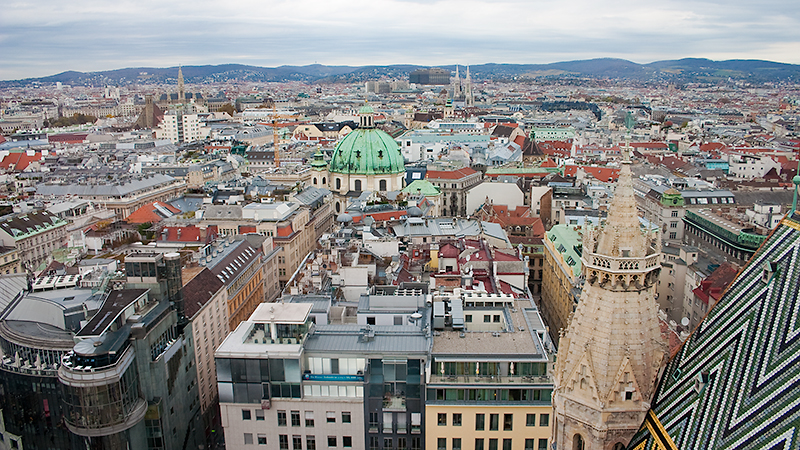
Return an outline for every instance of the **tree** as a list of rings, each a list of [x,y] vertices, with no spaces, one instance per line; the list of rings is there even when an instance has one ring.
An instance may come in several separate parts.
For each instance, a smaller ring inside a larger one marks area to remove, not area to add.
[[[233,117],[235,113],[235,109],[233,105],[230,103],[228,103],[218,108],[218,112],[223,112],[227,113],[232,117]]]

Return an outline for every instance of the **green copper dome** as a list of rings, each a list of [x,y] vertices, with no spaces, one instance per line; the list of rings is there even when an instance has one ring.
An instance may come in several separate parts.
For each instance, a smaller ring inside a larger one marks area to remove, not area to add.
[[[334,151],[329,167],[330,172],[355,175],[370,175],[393,174],[405,172],[404,160],[398,145],[394,139],[384,131],[373,128],[358,128],[350,133],[338,143]]]

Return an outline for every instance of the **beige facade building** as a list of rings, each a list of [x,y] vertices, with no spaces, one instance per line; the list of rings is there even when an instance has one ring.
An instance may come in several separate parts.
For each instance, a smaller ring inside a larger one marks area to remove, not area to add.
[[[214,355],[216,348],[221,344],[228,332],[228,323],[227,292],[224,283],[207,268],[203,267],[199,272],[195,270],[195,275],[187,281],[187,274],[184,270],[184,279],[186,283],[183,288],[182,295],[185,316],[191,324],[192,340],[197,371],[197,378],[200,400],[201,414],[205,414],[216,402],[217,395],[216,370]]]
[[[19,253],[15,247],[0,247],[0,274],[5,274],[22,273],[22,268]]]
[[[40,211],[14,216],[0,223],[0,244],[4,247],[12,247],[16,249],[16,255],[22,270],[33,270],[52,255],[53,250],[63,247],[67,240],[67,228],[68,222],[46,211]]]
[[[547,450],[551,434],[552,354],[552,345],[536,308],[528,299],[515,299],[511,296],[463,293],[457,288],[455,294],[434,295],[434,341],[431,353],[431,373],[427,383],[428,395],[425,401],[425,449],[450,450]],[[445,325],[440,331],[436,318],[437,305],[446,302],[452,313],[452,327]]]
[[[667,349],[660,332],[655,290],[660,271],[661,245],[660,232],[646,233],[641,230],[631,180],[630,162],[626,160],[622,165],[619,181],[605,225],[598,229],[589,226],[583,233],[582,259],[585,282],[579,302],[567,330],[561,337],[555,371],[554,411],[555,417],[552,439],[558,449],[587,450],[623,450],[641,425],[650,406],[658,375],[664,361]]]
[[[582,237],[579,227],[568,225],[555,225],[546,234],[543,242],[544,251],[540,308],[543,316],[550,329],[551,336],[555,342],[559,342],[561,330],[565,330],[569,323],[569,319],[577,306],[580,293],[580,279],[582,267],[581,256],[577,251],[582,241]]]

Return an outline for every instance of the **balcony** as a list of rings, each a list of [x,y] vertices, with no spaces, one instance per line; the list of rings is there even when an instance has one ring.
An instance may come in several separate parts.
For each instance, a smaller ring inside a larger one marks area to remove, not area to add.
[[[399,411],[401,412],[406,410],[406,397],[404,393],[395,394],[389,393],[385,393],[383,401],[383,407],[382,405],[384,411]]]
[[[525,376],[477,375],[447,375],[437,374],[431,376],[429,384],[485,384],[489,385],[494,384],[553,384],[553,378],[547,375],[537,376],[533,375]]]

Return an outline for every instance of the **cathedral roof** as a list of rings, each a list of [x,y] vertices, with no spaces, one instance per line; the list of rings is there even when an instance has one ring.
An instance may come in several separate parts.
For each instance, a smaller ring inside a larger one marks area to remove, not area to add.
[[[797,448],[800,431],[800,410],[798,406],[798,385],[800,378],[800,345],[797,312],[800,307],[800,214],[796,213],[781,222],[738,275],[694,332],[667,364],[642,427],[629,444],[629,449],[695,449],[700,442],[705,449],[779,449]]]
[[[394,139],[384,131],[373,128],[360,128],[351,132],[336,145],[329,167],[330,172],[355,175],[377,175],[402,173],[405,171],[404,160],[398,145]],[[370,108],[372,107],[366,106],[361,109]]]

